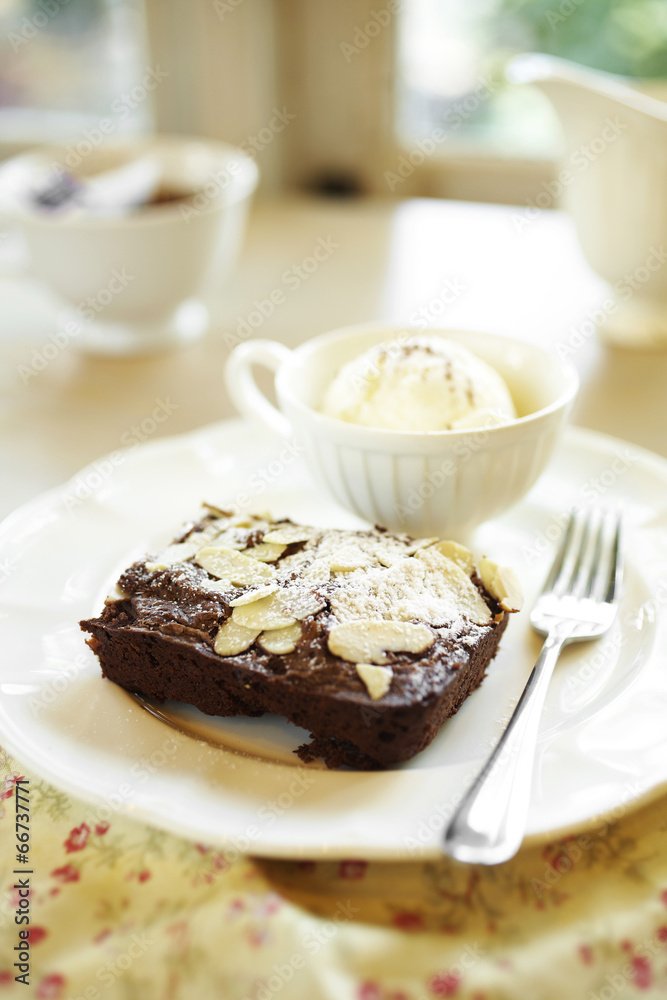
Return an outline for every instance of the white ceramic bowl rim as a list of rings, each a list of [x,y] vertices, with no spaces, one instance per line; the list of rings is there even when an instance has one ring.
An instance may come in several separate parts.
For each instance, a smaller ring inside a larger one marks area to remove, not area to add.
[[[208,197],[207,212],[235,204],[249,197],[255,190],[259,181],[259,171],[254,159],[238,147],[218,140],[173,134],[112,138],[96,149],[93,153],[135,152],[139,155],[162,150],[172,152],[188,146],[201,146],[218,162],[221,169],[235,162],[240,169],[229,176],[229,182],[222,187],[218,193]],[[179,217],[182,202],[149,207],[144,211],[123,215],[112,216],[77,214],[51,214],[34,210],[6,196],[2,200],[1,208],[7,214],[36,226],[87,229],[119,228],[158,225],[172,222]],[[62,143],[49,143],[11,157],[0,166],[0,175],[11,177],[11,172],[22,166],[41,165],[65,154],[68,145]],[[198,190],[192,189],[191,196],[196,196]]]
[[[403,439],[407,442],[426,438],[430,440],[464,438],[482,431],[495,436],[515,427],[524,427],[566,407],[573,401],[579,386],[579,377],[573,365],[560,359],[552,352],[530,342],[482,331],[453,328],[431,328],[425,329],[387,324],[370,323],[340,328],[307,341],[292,352],[292,357],[278,371],[276,377],[276,389],[279,397],[316,424],[337,431],[338,436],[348,434],[352,445],[358,445],[360,434],[385,438]],[[345,340],[358,333],[386,332],[389,338],[393,334],[405,333],[446,335],[452,333],[493,338],[519,350],[527,348],[543,355],[557,366],[566,384],[565,389],[551,404],[520,417],[492,426],[469,427],[458,430],[420,431],[398,431],[386,428],[377,428],[351,423],[324,414],[303,402],[291,389],[288,382],[294,371],[293,363],[303,360],[323,346],[337,340]]]

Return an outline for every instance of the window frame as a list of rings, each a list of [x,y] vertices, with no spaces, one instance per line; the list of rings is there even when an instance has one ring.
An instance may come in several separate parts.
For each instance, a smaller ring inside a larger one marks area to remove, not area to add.
[[[386,176],[415,151],[398,137],[396,74],[400,0],[334,0],[202,0],[187,7],[179,0],[145,0],[152,60],[168,64],[178,52],[179,79],[169,79],[155,96],[157,130],[198,133],[243,145],[267,123],[276,108],[285,109],[294,119],[257,158],[265,191],[323,188],[348,181],[350,189],[381,197],[425,196],[511,203],[527,203],[555,176],[556,165],[553,159],[499,156],[481,150],[478,156],[468,143],[423,157],[393,189]]]

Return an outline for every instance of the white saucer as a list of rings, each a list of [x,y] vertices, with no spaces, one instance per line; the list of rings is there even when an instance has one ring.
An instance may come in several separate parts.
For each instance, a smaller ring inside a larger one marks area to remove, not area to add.
[[[28,503],[0,526],[0,741],[24,763],[59,787],[91,803],[91,819],[121,812],[197,840],[266,856],[398,858],[437,856],[439,829],[498,736],[540,649],[525,613],[512,619],[486,680],[423,753],[399,769],[373,774],[301,766],[292,751],[308,735],[277,718],[217,720],[180,705],[155,706],[155,715],[123,690],[104,680],[76,622],[97,613],[110,586],[128,562],[167,541],[181,523],[197,514],[201,500],[280,514],[320,525],[355,526],[363,523],[316,494],[301,463],[282,443],[238,421],[129,450],[117,465],[100,459],[65,486]],[[528,831],[530,838],[544,838],[599,822],[658,792],[667,781],[667,461],[611,438],[570,428],[550,468],[524,502],[501,519],[478,529],[474,547],[518,569],[530,604],[548,568],[565,510],[576,504],[624,502],[628,529],[626,584],[617,624],[602,641],[570,647],[563,656],[549,691],[536,764]]]

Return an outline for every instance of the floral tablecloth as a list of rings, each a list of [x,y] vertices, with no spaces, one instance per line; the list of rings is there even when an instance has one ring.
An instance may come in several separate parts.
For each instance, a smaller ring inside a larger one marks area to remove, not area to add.
[[[230,863],[221,852],[121,818],[89,824],[90,807],[54,789],[4,754],[0,758],[0,860],[3,891],[0,918],[0,997],[34,997],[43,1000],[214,1000],[431,1000],[442,996],[471,1000],[599,1000],[667,997],[667,797],[564,841],[523,849],[514,861],[492,868],[460,866],[450,862],[370,863],[354,858],[338,861],[261,861],[242,857]],[[18,857],[16,834],[16,779],[29,779],[30,811],[29,869]],[[15,923],[15,914],[29,911],[30,925]],[[16,980],[27,957],[28,983]]]

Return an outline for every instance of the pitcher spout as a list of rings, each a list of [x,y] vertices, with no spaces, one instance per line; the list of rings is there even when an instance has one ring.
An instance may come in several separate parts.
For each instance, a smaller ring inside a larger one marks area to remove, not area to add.
[[[573,117],[580,117],[589,113],[606,115],[622,112],[635,118],[640,117],[646,122],[652,120],[662,128],[667,122],[667,103],[645,94],[621,77],[586,68],[570,61],[538,53],[528,53],[513,58],[506,67],[505,73],[509,82],[535,85],[550,99],[566,131]]]

